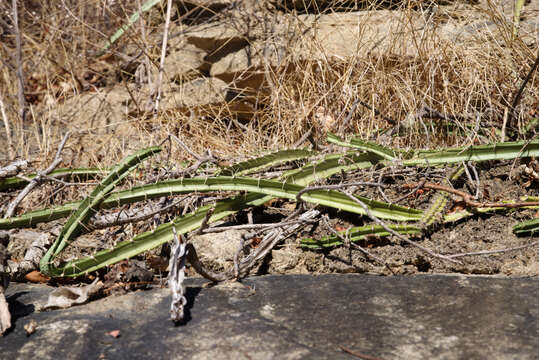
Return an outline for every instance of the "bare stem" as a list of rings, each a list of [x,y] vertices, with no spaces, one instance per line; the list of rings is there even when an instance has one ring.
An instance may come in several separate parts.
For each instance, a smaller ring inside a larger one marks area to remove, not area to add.
[[[167,45],[171,14],[172,4],[172,0],[167,0],[167,8],[165,24],[162,47],[160,63],[158,80],[157,85],[157,95],[155,105],[154,112],[157,113],[159,108],[159,103],[161,99],[162,93],[162,82],[163,76]]]
[[[21,37],[18,21],[18,15],[17,2],[16,0],[12,0],[12,4],[13,20],[14,24],[13,29],[15,34],[16,42],[16,54],[15,54],[17,66],[16,74],[18,81],[18,90],[19,112],[20,119],[24,122],[26,115],[26,103],[24,93],[24,79],[22,62]]]
[[[504,208],[516,208],[534,206],[539,206],[539,202],[535,201],[525,202],[501,203],[481,202],[473,200],[472,195],[462,191],[454,189],[444,185],[429,183],[425,183],[420,187],[424,188],[443,191],[460,196],[467,206],[481,208],[481,207],[488,208],[493,208],[497,207]],[[414,188],[418,186],[418,184],[404,184],[403,187],[406,188]]]
[[[494,250],[488,250],[473,252],[463,253],[448,255],[447,256],[451,258],[456,258],[470,256],[485,255],[489,255],[503,253],[520,250],[533,247],[539,245],[539,241],[537,241],[530,244],[528,244],[516,247],[502,249]]]
[[[68,131],[64,137],[58,148],[57,152],[53,161],[49,167],[43,171],[37,173],[36,175],[19,194],[8,206],[4,218],[8,218],[12,216],[17,207],[20,203],[41,181],[43,177],[49,174],[63,161],[61,157],[61,152],[70,134]]]
[[[13,145],[11,135],[11,130],[9,125],[9,121],[6,114],[2,95],[0,92],[0,113],[1,113],[5,128],[8,142],[8,148],[9,156],[10,160],[15,158],[15,154],[13,149]]]

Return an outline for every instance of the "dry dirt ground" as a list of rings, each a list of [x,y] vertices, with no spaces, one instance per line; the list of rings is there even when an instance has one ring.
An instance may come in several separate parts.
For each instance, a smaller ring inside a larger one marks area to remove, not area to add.
[[[510,113],[507,108],[530,69],[538,48],[538,1],[527,1],[523,9],[517,38],[512,38],[512,7],[507,1],[388,1],[373,3],[346,1],[313,1],[306,7],[292,1],[175,1],[161,83],[162,99],[156,101],[165,9],[157,7],[148,12],[110,49],[99,55],[103,43],[137,9],[127,3],[101,10],[96,2],[62,2],[64,7],[29,0],[21,11],[22,27],[26,33],[23,50],[28,111],[26,120],[10,120],[11,128],[0,133],[0,166],[15,158],[29,159],[33,169],[45,169],[65,131],[71,131],[61,167],[108,167],[139,148],[161,143],[170,133],[181,137],[190,149],[200,154],[209,150],[228,164],[274,150],[291,147],[310,130],[309,141],[296,146],[324,146],[328,130],[342,135],[357,134],[366,139],[401,148],[433,148],[487,143],[495,141],[537,138],[538,78],[533,74],[517,107]],[[359,244],[387,263],[386,267],[345,246],[322,251],[303,250],[298,242],[305,237],[319,238],[330,232],[321,225],[308,227],[276,247],[252,273],[363,272],[410,274],[418,272],[538,276],[538,246],[494,254],[462,257],[459,265],[435,259],[395,239],[369,238]],[[538,236],[516,237],[511,227],[519,221],[539,216],[536,209],[519,209],[491,214],[474,215],[459,222],[438,226],[414,241],[438,253],[449,254],[513,248],[533,243]],[[523,175],[521,165],[538,168],[530,159],[513,162],[493,162],[478,164],[481,197],[489,201],[516,200],[523,196],[539,196],[538,179]],[[193,238],[203,261],[214,270],[231,269],[241,235],[240,231]],[[155,223],[148,222],[96,231],[78,239],[63,257],[86,255],[151,228]],[[46,185],[35,191],[21,204],[19,213],[82,197],[89,187]],[[170,146],[146,166],[148,173],[160,168],[181,168],[194,161],[181,147]],[[2,68],[2,95],[10,119],[17,119],[17,82],[12,63]],[[279,202],[253,210],[253,222],[277,221],[288,215],[295,204]],[[10,235],[12,259],[20,262],[27,244],[36,234],[18,230]],[[363,224],[364,220],[343,213],[329,212],[334,229]],[[404,200],[399,204],[426,209],[435,191],[426,191]],[[16,47],[9,21],[1,23],[4,54]],[[159,249],[141,257],[157,273],[165,269],[158,260],[168,249]],[[421,172],[386,178],[394,184],[420,182]],[[57,234],[62,221],[39,226],[31,231]],[[230,224],[246,223],[246,211],[228,219]],[[464,178],[458,188],[473,193],[476,189]],[[3,193],[0,206],[5,207],[15,194]],[[389,189],[386,195],[394,201],[403,192]],[[453,199],[444,211],[453,211],[460,205]],[[381,199],[379,193],[370,189],[363,195]]]

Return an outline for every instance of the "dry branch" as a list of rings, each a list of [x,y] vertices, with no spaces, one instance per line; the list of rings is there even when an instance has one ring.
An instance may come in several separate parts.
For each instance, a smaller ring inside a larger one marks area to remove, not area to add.
[[[405,188],[415,188],[421,185],[421,188],[444,191],[449,193],[454,194],[462,198],[462,200],[467,206],[479,208],[494,208],[498,207],[505,208],[517,208],[535,206],[539,206],[539,202],[535,201],[525,202],[500,203],[488,202],[480,202],[473,199],[472,195],[465,192],[448,187],[443,185],[430,183],[426,183],[422,184],[418,183],[419,184],[403,184],[402,187]]]
[[[516,247],[502,249],[494,250],[488,250],[473,252],[463,253],[448,255],[447,256],[451,258],[454,258],[470,256],[485,255],[490,255],[503,253],[520,250],[533,247],[539,245],[539,241],[537,241],[532,243]]]
[[[1,113],[4,124],[5,129],[8,143],[8,148],[9,156],[12,160],[15,156],[11,135],[11,129],[9,123],[9,121],[6,114],[2,93],[0,91],[0,113]],[[1,174],[0,178],[2,178]]]
[[[17,175],[18,173],[26,168],[28,164],[28,161],[24,160],[18,160],[11,163],[5,167],[0,168],[0,179],[2,179],[8,177]]]
[[[36,175],[19,194],[8,206],[4,218],[8,218],[13,216],[15,210],[21,201],[39,184],[43,177],[49,174],[63,161],[61,157],[61,153],[70,134],[69,131],[64,137],[59,146],[57,152],[53,161],[50,166],[43,171],[37,173]]]
[[[13,30],[15,34],[16,42],[16,51],[15,55],[17,66],[16,74],[18,81],[18,89],[19,113],[20,119],[24,122],[26,115],[26,103],[24,93],[24,79],[22,58],[21,35],[18,22],[18,15],[17,2],[16,0],[12,0],[12,4],[13,20],[14,23]]]
[[[117,214],[112,214],[97,216],[97,214],[88,226],[89,231],[111,227],[145,220],[155,215],[170,211],[177,207],[179,203],[189,197],[187,196],[169,205],[155,210],[149,205],[136,209],[136,215],[132,215],[133,211],[129,213],[121,212]]]
[[[164,30],[162,47],[160,63],[159,69],[159,73],[157,85],[157,96],[155,102],[154,112],[157,114],[159,107],[159,103],[161,99],[162,95],[162,84],[167,45],[171,14],[172,0],[167,0],[167,6],[166,17]]]

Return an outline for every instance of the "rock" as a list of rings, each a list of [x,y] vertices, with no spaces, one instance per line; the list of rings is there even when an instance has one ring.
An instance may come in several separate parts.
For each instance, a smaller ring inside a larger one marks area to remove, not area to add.
[[[200,78],[185,83],[180,86],[172,85],[164,87],[164,94],[160,109],[164,111],[186,107],[193,107],[210,104],[220,104],[224,102],[226,97],[228,87],[226,83],[218,79],[212,78]]]
[[[246,279],[240,284],[203,287],[203,279],[186,279],[187,318],[183,326],[174,326],[169,317],[170,293],[168,289],[156,289],[107,298],[64,310],[36,313],[34,308],[45,302],[52,288],[41,285],[12,284],[6,295],[13,311],[14,329],[0,340],[0,351],[5,359],[66,358],[139,358],[168,359],[172,357],[194,359],[228,359],[248,357],[254,359],[351,359],[342,349],[364,355],[386,359],[534,359],[539,345],[537,334],[539,321],[537,312],[538,280],[531,278],[505,278],[429,275],[388,277],[352,274],[348,275],[319,275],[264,276]],[[23,326],[33,320],[37,325],[35,332],[28,338]],[[120,337],[112,338],[107,334],[114,330],[119,331]]]
[[[232,268],[234,257],[238,250],[241,243],[241,238],[245,231],[233,230],[230,230],[218,233],[212,233],[195,236],[189,240],[193,244],[202,263],[211,270],[218,271],[228,270]]]
[[[269,272],[273,274],[282,274],[289,270],[293,269],[299,273],[306,273],[307,271],[300,267],[298,270],[298,264],[305,253],[301,250],[296,247],[298,246],[285,246],[284,248],[276,250],[272,250],[271,255],[272,255],[272,259]]]
[[[202,76],[201,72],[208,71],[209,67],[204,59],[206,53],[196,46],[189,44],[181,44],[169,50],[169,52],[165,60],[163,81],[166,83],[171,82],[178,84]],[[156,84],[158,76],[158,71],[155,70],[153,83]]]

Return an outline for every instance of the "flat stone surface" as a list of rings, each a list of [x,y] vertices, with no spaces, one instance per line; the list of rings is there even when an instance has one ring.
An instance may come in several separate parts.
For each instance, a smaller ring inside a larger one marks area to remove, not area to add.
[[[537,305],[539,281],[532,278],[498,278],[432,275],[422,275],[406,277],[385,277],[361,274],[336,275],[304,275],[268,276],[245,279],[243,285],[235,283],[205,287],[202,279],[188,279],[187,322],[177,327],[169,319],[169,289],[156,289],[101,299],[75,308],[46,312],[35,312],[36,305],[45,303],[51,288],[43,285],[11,284],[6,292],[13,316],[14,328],[0,340],[0,352],[2,359],[42,359],[46,358],[93,359],[347,359],[355,357],[342,351],[341,347],[363,354],[384,359],[536,359],[539,348],[539,309]],[[23,326],[31,321],[36,321],[38,326],[35,333],[27,337]],[[120,337],[114,338],[105,333],[120,329]]]

